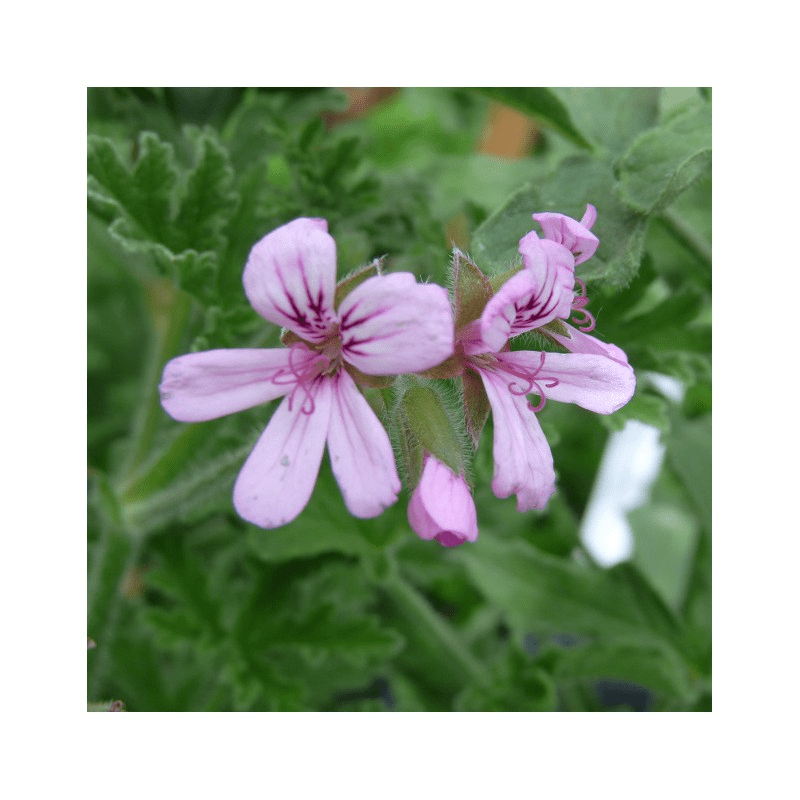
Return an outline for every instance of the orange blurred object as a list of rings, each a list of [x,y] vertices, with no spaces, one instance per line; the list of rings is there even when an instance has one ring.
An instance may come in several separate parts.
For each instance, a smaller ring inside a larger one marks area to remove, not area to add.
[[[488,117],[481,137],[476,148],[477,152],[512,159],[516,159],[524,157],[529,153],[539,135],[539,128],[532,120],[514,109],[491,101],[488,112]]]
[[[349,101],[347,109],[341,112],[329,112],[324,115],[324,122],[328,129],[342,123],[362,116],[373,107],[399,91],[399,87],[356,88],[350,87],[344,87],[340,89],[348,96]]]

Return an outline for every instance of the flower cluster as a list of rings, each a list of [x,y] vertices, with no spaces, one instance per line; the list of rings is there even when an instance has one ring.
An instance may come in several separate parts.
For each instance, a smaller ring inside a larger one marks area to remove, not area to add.
[[[160,388],[163,408],[175,419],[189,423],[212,419],[284,397],[235,480],[233,503],[244,520],[268,529],[287,524],[301,512],[312,494],[326,442],[333,472],[349,512],[362,519],[376,516],[397,500],[401,485],[389,436],[359,388],[387,383],[386,376],[411,375],[462,380],[466,428],[476,445],[490,407],[494,417],[494,494],[503,498],[515,493],[519,511],[543,508],[556,487],[552,457],[536,416],[548,399],[574,403],[601,414],[613,413],[632,397],[636,379],[623,351],[587,335],[595,323],[588,311],[585,285],[574,276],[575,266],[592,257],[600,241],[589,231],[597,215],[591,205],[580,222],[555,213],[534,214],[544,238],[531,231],[519,243],[523,267],[494,291],[488,278],[464,255],[455,250],[455,315],[446,289],[418,282],[412,273],[381,274],[377,262],[336,284],[336,245],[323,219],[298,218],[268,234],[251,249],[242,280],[249,302],[263,318],[284,328],[283,348],[214,350],[183,355],[166,364]],[[451,546],[478,538],[477,516],[463,462],[437,433],[426,434],[426,420],[440,412],[434,406],[406,414],[418,468],[406,470],[414,484],[408,511],[409,523],[419,536]],[[567,352],[510,351],[509,340],[534,328]],[[537,395],[536,406],[526,399]]]

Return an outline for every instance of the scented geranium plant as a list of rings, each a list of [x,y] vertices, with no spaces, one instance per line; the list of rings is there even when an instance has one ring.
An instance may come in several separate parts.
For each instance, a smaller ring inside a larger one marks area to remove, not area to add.
[[[710,91],[587,89],[398,90],[353,120],[345,93],[335,90],[98,89],[89,91],[89,638],[89,698],[91,710],[414,710],[418,711],[707,710],[710,705]],[[655,426],[666,455],[644,501],[627,515],[633,554],[611,567],[588,546],[593,507],[614,501],[606,479],[612,436]],[[506,102],[531,116],[540,144],[525,157],[504,163],[475,151],[491,109]]]

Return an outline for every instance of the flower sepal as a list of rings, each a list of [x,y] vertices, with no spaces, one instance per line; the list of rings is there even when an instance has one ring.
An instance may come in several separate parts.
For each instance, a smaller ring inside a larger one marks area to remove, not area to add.
[[[334,299],[334,308],[338,309],[339,305],[349,293],[359,285],[369,278],[382,274],[382,266],[386,256],[373,260],[371,263],[357,269],[345,277],[336,284]]]
[[[408,472],[413,486],[419,478],[420,451],[424,451],[435,456],[457,474],[463,473],[465,469],[465,459],[460,440],[437,392],[426,386],[414,385],[404,393],[401,401],[404,419],[409,433],[406,451],[410,462]]]
[[[457,248],[453,248],[452,270],[455,301],[455,326],[457,330],[479,318],[487,303],[494,294],[489,278],[482,272],[472,260]]]
[[[433,368],[420,373],[422,377],[433,379],[448,379],[457,377],[463,373],[463,367],[460,360],[457,356],[453,355],[440,364]]]

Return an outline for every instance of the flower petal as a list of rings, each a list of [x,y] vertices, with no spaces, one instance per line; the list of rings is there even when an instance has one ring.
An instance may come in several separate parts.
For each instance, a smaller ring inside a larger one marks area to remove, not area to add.
[[[166,364],[160,386],[162,407],[175,419],[184,422],[198,422],[213,419],[264,403],[286,394],[296,380],[289,367],[291,352],[287,349],[220,349],[179,356]],[[294,355],[296,366],[312,355],[306,350],[307,355]]]
[[[625,352],[615,345],[604,342],[577,329],[566,323],[561,323],[567,331],[569,336],[564,336],[552,331],[547,330],[547,335],[567,349],[574,353],[581,353],[597,355],[602,355],[623,364],[628,365],[628,360]]]
[[[427,541],[434,539],[439,530],[432,518],[428,512],[421,497],[419,485],[412,494],[407,511],[407,517],[412,530],[422,539]]]
[[[266,319],[278,325],[285,326],[307,341],[319,342],[325,339],[325,332],[337,321],[333,307],[336,269],[336,243],[327,232],[327,222],[322,219],[299,218],[269,233],[252,248],[244,272],[243,281],[246,294],[253,308]]]
[[[493,444],[494,472],[492,487],[494,494],[501,499],[516,493],[518,512],[544,508],[555,489],[555,477],[552,454],[534,412],[530,408],[524,396],[513,394],[508,387],[516,378],[496,370],[479,370],[492,408],[494,423],[494,440]]]
[[[610,414],[622,407],[630,400],[634,392],[636,383],[634,372],[630,366],[600,355],[522,351],[499,355],[501,362],[510,366],[516,371],[535,374],[535,380],[543,390],[547,399],[573,403],[600,414]],[[538,393],[535,385],[530,393]]]
[[[416,492],[429,520],[428,535],[424,535],[415,528],[416,532],[424,539],[436,538],[444,544],[455,539],[459,543],[466,541],[475,542],[478,535],[477,515],[473,498],[464,477],[455,475],[451,469],[434,456],[428,454],[419,485]]]
[[[491,352],[499,352],[510,337],[540,327],[558,317],[569,317],[574,296],[574,260],[570,252],[560,245],[539,238],[532,232],[521,239],[519,249],[526,267],[507,281],[488,302],[481,316],[481,336]]]
[[[304,388],[299,388],[297,394],[286,397],[275,412],[240,472],[234,487],[233,499],[236,510],[245,520],[264,528],[274,528],[289,523],[303,510],[311,495],[318,473],[331,416],[332,388],[330,378],[319,378],[305,388],[306,394],[299,394]]]
[[[599,245],[599,239],[588,229],[594,224],[597,215],[595,207],[587,203],[587,209],[581,221],[579,222],[563,214],[548,212],[533,214],[533,219],[541,225],[545,238],[551,240],[564,246],[572,252],[575,257],[575,265],[581,264],[593,256]]]
[[[348,510],[356,517],[369,518],[377,516],[396,501],[401,487],[395,464],[393,451],[387,433],[364,397],[358,390],[352,378],[342,370],[331,382],[333,387],[332,411],[328,436],[328,446],[333,472],[341,490]]]
[[[364,373],[372,375],[387,375],[421,371],[437,366],[454,352],[454,337],[452,309],[447,291],[440,286],[429,284],[419,284],[411,273],[394,273],[370,278],[354,289],[342,302],[339,308],[342,354],[345,360]]]

